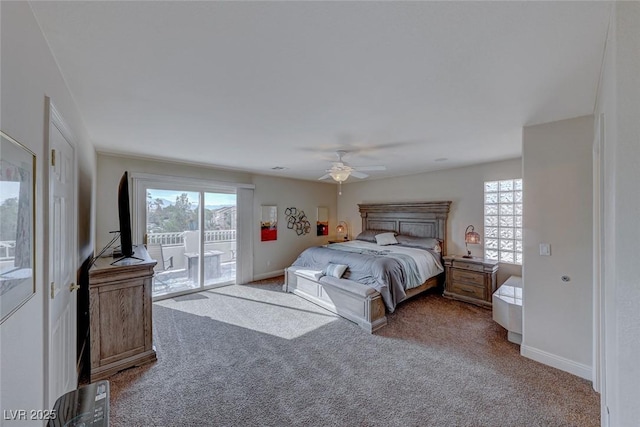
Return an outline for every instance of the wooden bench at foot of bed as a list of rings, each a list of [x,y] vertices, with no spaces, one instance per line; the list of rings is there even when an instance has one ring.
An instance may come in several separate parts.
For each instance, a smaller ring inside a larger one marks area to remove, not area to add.
[[[326,276],[316,279],[297,272],[298,268],[290,267],[285,270],[285,283],[283,287],[283,291],[293,293],[330,311],[356,323],[365,330],[371,333],[386,325],[385,305],[379,292],[372,288],[354,281]]]

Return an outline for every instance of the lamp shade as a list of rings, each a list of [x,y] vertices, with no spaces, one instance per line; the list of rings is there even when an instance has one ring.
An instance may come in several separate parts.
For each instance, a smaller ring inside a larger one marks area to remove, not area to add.
[[[481,244],[481,238],[479,234],[475,231],[473,225],[469,225],[466,229],[464,239],[465,237],[465,246],[467,250],[467,254],[462,257],[467,258],[472,258],[471,252],[468,248],[468,244]]]
[[[472,228],[471,229],[470,231],[468,227],[466,232],[465,230],[465,243],[470,244],[479,244],[481,243],[481,239],[480,235],[476,232],[474,231],[473,226],[468,226]]]
[[[336,227],[336,232],[340,235],[344,235],[344,239],[348,241],[348,226],[346,222],[344,221],[339,221],[338,225]]]

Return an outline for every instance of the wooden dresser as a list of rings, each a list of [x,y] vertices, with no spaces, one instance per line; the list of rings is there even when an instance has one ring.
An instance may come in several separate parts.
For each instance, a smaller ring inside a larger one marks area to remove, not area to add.
[[[112,265],[114,258],[99,258],[89,271],[90,343],[90,381],[94,382],[106,378],[123,369],[157,360],[156,353],[152,343],[152,278],[156,261],[150,258],[144,246],[140,245],[135,248],[134,256],[140,259],[126,259]]]
[[[480,258],[465,258],[461,256],[444,256],[444,263],[446,274],[446,280],[444,296],[486,307],[492,307],[492,296],[496,289],[497,285],[497,281],[498,261],[487,260]]]

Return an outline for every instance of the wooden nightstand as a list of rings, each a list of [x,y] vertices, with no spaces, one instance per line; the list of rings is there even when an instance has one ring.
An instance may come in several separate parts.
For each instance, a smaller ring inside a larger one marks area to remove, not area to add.
[[[446,274],[446,279],[445,290],[443,294],[446,297],[471,303],[488,308],[492,306],[492,296],[496,289],[498,265],[498,261],[486,260],[482,258],[464,258],[461,256],[444,256],[444,263]]]

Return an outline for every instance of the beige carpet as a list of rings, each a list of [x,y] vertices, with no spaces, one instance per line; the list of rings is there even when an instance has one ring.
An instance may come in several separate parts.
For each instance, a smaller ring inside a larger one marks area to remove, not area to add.
[[[281,292],[281,278],[248,285],[232,286],[154,303],[154,342],[159,356],[156,363],[124,371],[111,377],[111,420],[113,426],[510,426],[599,426],[599,397],[587,381],[519,356],[519,347],[506,341],[506,331],[492,321],[490,311],[432,294],[420,295],[402,304],[389,318],[389,325],[371,336],[355,325],[293,295]]]

